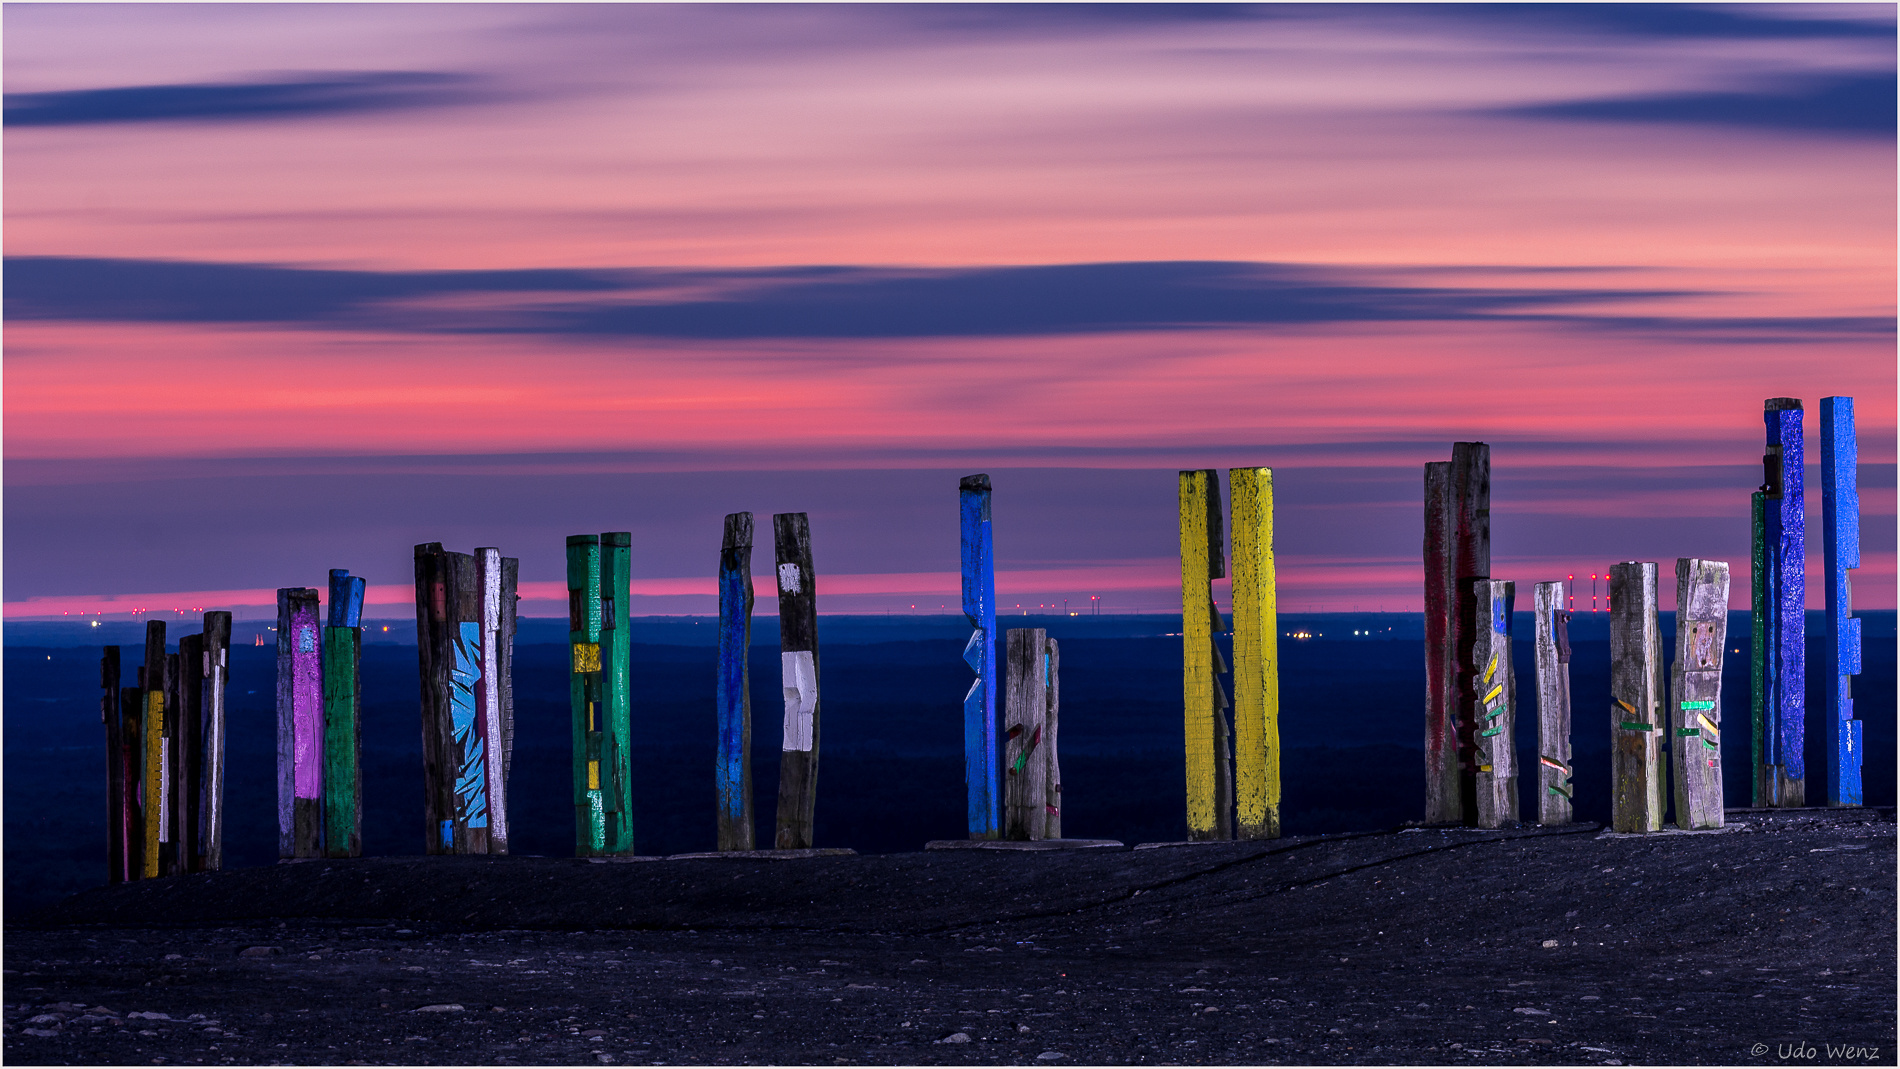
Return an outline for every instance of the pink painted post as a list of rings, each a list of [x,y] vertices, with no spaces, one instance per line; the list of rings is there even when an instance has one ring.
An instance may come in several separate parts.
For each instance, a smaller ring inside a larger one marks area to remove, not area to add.
[[[278,590],[278,805],[280,857],[317,857],[322,855],[323,727],[321,659],[321,624],[318,611],[318,590],[306,588],[286,588]]]

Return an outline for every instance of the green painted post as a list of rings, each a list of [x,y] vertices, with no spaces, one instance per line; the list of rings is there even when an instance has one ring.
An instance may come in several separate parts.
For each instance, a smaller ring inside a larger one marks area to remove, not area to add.
[[[631,728],[630,634],[628,628],[628,593],[630,585],[631,532],[605,532],[600,536],[602,693],[605,707],[608,745],[606,757],[612,766],[610,776],[603,771],[603,788],[611,793],[604,800],[608,818],[607,852],[628,856],[635,852],[629,768]]]
[[[323,631],[324,761],[324,855],[332,858],[361,857],[360,696],[360,627],[328,626]]]
[[[630,730],[630,653],[626,600],[630,577],[630,532],[611,532],[601,535],[577,535],[567,538],[567,572],[570,614],[570,687],[577,856],[627,855],[634,851],[627,755]]]

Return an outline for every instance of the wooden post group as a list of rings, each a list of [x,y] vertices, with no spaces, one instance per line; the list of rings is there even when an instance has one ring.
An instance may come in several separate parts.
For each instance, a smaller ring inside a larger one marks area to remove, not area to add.
[[[138,687],[123,687],[121,652],[118,646],[103,647],[101,660],[102,720],[106,729],[108,760],[107,880],[113,883],[222,868],[222,837],[225,687],[230,612],[204,613],[202,633],[181,637],[179,654],[166,654],[166,624],[159,620],[148,621],[143,666],[137,672]]]
[[[438,542],[415,546],[415,569],[424,779],[425,848],[429,854],[506,853],[508,846],[506,783],[513,738],[512,658],[518,562],[491,548],[478,549],[473,556],[445,551]]]

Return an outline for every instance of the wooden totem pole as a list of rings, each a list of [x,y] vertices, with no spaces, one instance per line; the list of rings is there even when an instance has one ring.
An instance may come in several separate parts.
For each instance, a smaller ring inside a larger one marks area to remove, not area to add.
[[[1659,690],[1660,634],[1657,619],[1657,567],[1651,562],[1623,562],[1610,567],[1611,734],[1612,738],[1612,827],[1617,832],[1645,832],[1661,830],[1664,805],[1661,770],[1659,766],[1660,734],[1666,727]]]
[[[1680,557],[1676,564],[1677,597],[1675,658],[1671,678],[1669,723],[1674,745],[1671,751],[1676,823],[1685,830],[1721,827],[1724,821],[1721,751],[1721,677],[1726,633],[1730,576],[1727,562]]]
[[[1824,673],[1827,683],[1827,747],[1831,764],[1827,787],[1828,806],[1857,806],[1862,804],[1862,722],[1854,718],[1851,680],[1861,669],[1860,621],[1852,615],[1851,588],[1848,571],[1860,567],[1860,514],[1857,483],[1857,449],[1853,397],[1834,396],[1821,399],[1821,428],[1823,503],[1822,511],[1827,625]]]
[[[1209,469],[1179,471],[1178,484],[1183,620],[1183,681],[1187,824],[1189,841],[1232,840],[1234,791],[1228,697],[1218,678],[1229,670],[1215,637],[1226,629],[1212,598],[1211,581],[1225,576],[1225,545],[1217,470]]]
[[[1799,398],[1770,398],[1763,404],[1767,438],[1755,549],[1758,595],[1751,610],[1759,622],[1754,666],[1758,711],[1756,737],[1760,750],[1754,795],[1759,806],[1798,807],[1805,805],[1805,641],[1804,637],[1805,547],[1803,412]]]
[[[341,569],[333,569],[329,576],[329,610],[323,640],[323,852],[328,858],[361,857],[361,787],[360,688],[361,628],[365,581]]]
[[[812,849],[817,774],[819,763],[819,670],[815,583],[807,513],[792,513],[773,516],[781,643],[781,665],[784,714],[775,846],[779,850]]]
[[[1469,823],[1476,820],[1475,775],[1475,728],[1467,712],[1477,704],[1475,648],[1481,623],[1477,592],[1471,581],[1490,578],[1490,469],[1488,444],[1479,442],[1454,443],[1452,461],[1426,463],[1424,473],[1424,518],[1426,706],[1425,742],[1427,823]]]
[[[631,855],[635,852],[630,779],[630,644],[627,597],[630,584],[631,532],[610,532],[597,535],[570,535],[566,542],[570,637],[570,693],[577,856]]]
[[[959,496],[961,543],[961,608],[974,630],[962,654],[976,676],[963,701],[968,833],[970,839],[996,839],[1000,833],[1000,779],[998,765],[995,694],[997,681],[995,591],[991,511],[991,484],[988,474],[977,474],[960,479]]]
[[[1544,582],[1535,587],[1536,638],[1535,649],[1538,695],[1539,762],[1538,823],[1546,825],[1569,824],[1573,817],[1572,742],[1571,736],[1569,612],[1563,608],[1566,593],[1563,582]]]
[[[749,655],[754,597],[751,570],[753,516],[748,511],[726,515],[720,558],[718,587],[719,621],[716,702],[718,745],[715,768],[717,815],[717,849],[747,851],[756,848],[751,767],[752,732],[749,669]]]

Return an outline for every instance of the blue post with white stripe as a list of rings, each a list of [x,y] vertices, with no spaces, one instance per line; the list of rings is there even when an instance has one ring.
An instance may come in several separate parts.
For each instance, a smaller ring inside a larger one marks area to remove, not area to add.
[[[973,839],[996,839],[1000,831],[1000,789],[996,721],[996,694],[995,588],[991,512],[991,483],[986,473],[960,479],[962,609],[974,629],[963,656],[977,675],[963,702],[969,837]]]
[[[1823,655],[1827,684],[1826,737],[1831,766],[1827,787],[1828,806],[1858,806],[1862,804],[1862,722],[1854,719],[1851,680],[1861,669],[1860,621],[1852,616],[1850,570],[1860,567],[1860,515],[1857,485],[1857,449],[1853,398],[1836,396],[1821,400],[1822,514],[1826,592],[1827,639]]]

